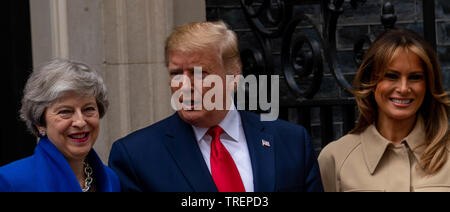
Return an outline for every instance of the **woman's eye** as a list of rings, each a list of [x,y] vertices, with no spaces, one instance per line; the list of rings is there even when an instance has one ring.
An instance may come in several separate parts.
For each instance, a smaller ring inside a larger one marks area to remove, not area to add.
[[[89,107],[84,110],[88,111],[93,111],[97,110],[93,107]]]
[[[423,79],[423,75],[413,75],[409,77],[411,80],[419,80]]]
[[[386,75],[385,73],[385,78],[392,79],[397,79],[397,75],[393,74],[391,74],[387,73]]]
[[[73,112],[71,111],[73,110],[61,110],[60,112],[59,110],[57,114],[61,116],[63,119],[67,119],[71,117]]]
[[[57,113],[59,114],[69,114],[73,112],[70,110],[62,110]]]
[[[96,113],[97,109],[94,107],[88,107],[84,109],[84,111],[85,115],[90,116],[94,115]]]

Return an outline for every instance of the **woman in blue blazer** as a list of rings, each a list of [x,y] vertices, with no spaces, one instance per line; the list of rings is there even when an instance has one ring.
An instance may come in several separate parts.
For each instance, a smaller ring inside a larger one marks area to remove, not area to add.
[[[99,128],[99,119],[105,114],[108,104],[106,93],[106,87],[100,75],[86,65],[66,60],[56,59],[33,71],[26,84],[20,112],[21,118],[32,133],[40,138],[37,146],[33,155],[0,168],[0,191],[23,192],[96,192],[120,191],[120,184],[118,178],[113,171],[104,165],[92,148],[98,136]]]

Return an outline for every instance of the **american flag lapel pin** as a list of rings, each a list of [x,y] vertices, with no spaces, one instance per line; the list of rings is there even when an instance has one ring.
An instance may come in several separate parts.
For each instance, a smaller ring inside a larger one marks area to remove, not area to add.
[[[262,146],[266,147],[270,147],[270,142],[263,139],[262,142]]]

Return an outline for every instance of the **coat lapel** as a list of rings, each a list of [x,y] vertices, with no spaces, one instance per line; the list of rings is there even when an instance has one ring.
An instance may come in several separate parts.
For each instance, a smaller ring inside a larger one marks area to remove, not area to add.
[[[41,138],[36,149],[35,153],[35,157],[37,157],[40,163],[41,167],[45,167],[46,170],[41,172],[44,177],[45,175],[45,183],[50,190],[48,191],[69,192],[80,192],[82,191],[77,179],[71,168],[69,164],[62,154],[47,137],[43,137],[45,138]]]
[[[241,119],[249,150],[252,166],[254,182],[254,188],[255,192],[270,192],[274,191],[275,185],[275,170],[274,153],[275,143],[272,135],[264,132],[264,127],[258,116],[251,116],[249,112],[240,111]]]
[[[166,134],[169,140],[165,144],[172,157],[174,158],[178,166],[189,183],[195,192],[206,192],[217,191],[217,189],[209,171],[206,165],[196,140],[191,126],[183,121],[177,114],[171,116],[172,120],[170,125],[170,129],[167,129]]]

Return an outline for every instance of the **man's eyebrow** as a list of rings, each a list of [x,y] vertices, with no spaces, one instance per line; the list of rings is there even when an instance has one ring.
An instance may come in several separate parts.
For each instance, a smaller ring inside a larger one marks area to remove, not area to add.
[[[170,67],[169,65],[168,70],[171,71],[177,71],[182,69],[182,68],[178,66],[174,66]]]
[[[168,67],[168,70],[170,71],[174,71],[185,70],[183,69],[193,71],[197,68],[199,68],[199,70],[205,70],[208,68],[205,66],[199,66],[195,65],[197,66],[188,67],[184,67],[184,68],[176,66],[170,67]]]

